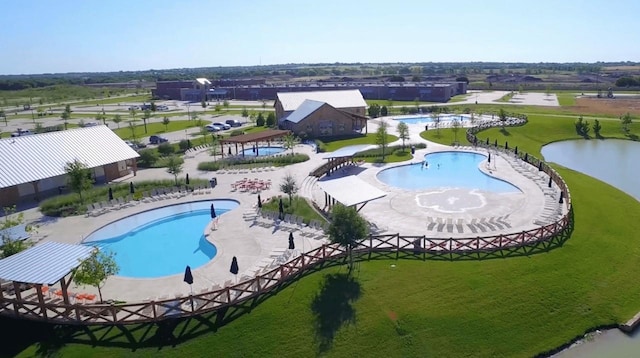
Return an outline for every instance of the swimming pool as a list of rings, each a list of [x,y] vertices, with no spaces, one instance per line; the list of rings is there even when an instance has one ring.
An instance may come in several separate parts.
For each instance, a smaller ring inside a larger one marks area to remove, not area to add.
[[[277,154],[281,153],[285,151],[285,147],[268,146],[266,147],[258,147],[257,153],[255,152],[253,148],[245,149],[242,153],[241,151],[241,155],[248,156],[265,156]]]
[[[183,273],[187,264],[193,269],[203,265],[215,257],[217,250],[215,246],[206,240],[203,234],[205,228],[211,220],[210,205],[214,204],[216,214],[221,215],[238,206],[238,202],[230,200],[212,200],[173,205],[139,213],[111,223],[95,231],[84,240],[82,244],[95,246],[111,250],[116,254],[115,259],[120,269],[118,276],[138,278],[151,278]]]
[[[433,118],[429,115],[422,115],[421,116],[403,117],[399,117],[393,119],[407,124],[433,123]],[[453,119],[457,119],[461,121],[470,119],[467,115],[443,114],[442,113],[439,117],[441,121],[452,121]]]
[[[486,159],[485,155],[469,152],[457,152],[450,151],[427,154],[423,163],[398,166],[380,171],[377,176],[380,181],[388,185],[400,188],[414,190],[432,188],[458,188],[475,189],[503,193],[521,192],[518,188],[509,183],[490,176],[482,172],[478,167],[480,162]]]

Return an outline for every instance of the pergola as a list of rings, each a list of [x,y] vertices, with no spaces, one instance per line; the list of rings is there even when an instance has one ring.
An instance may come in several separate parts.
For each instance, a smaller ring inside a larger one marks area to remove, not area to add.
[[[266,141],[269,142],[274,139],[281,138],[291,133],[289,130],[282,130],[270,129],[264,131],[235,136],[223,139],[220,142],[222,154],[222,158],[225,155],[224,150],[224,144],[235,144],[236,154],[237,156],[238,152],[238,144],[241,144],[242,155],[244,158],[244,143],[255,143],[256,151],[256,157],[258,154],[258,143]]]
[[[353,175],[329,180],[324,180],[316,182],[325,193],[325,206],[329,208],[334,205],[336,201],[346,206],[353,206],[358,212],[370,201],[384,197],[388,194]]]
[[[60,282],[62,293],[62,298],[65,304],[69,304],[69,296],[67,290],[72,278],[69,274],[80,265],[81,261],[89,257],[96,248],[90,246],[69,244],[47,241],[19,253],[0,260],[0,279],[13,283],[14,290],[17,301],[23,301],[22,294],[22,285],[35,285],[38,300],[42,313],[47,312],[44,308],[44,297],[42,289],[42,284],[51,285]],[[5,293],[3,287],[0,291],[0,300]]]

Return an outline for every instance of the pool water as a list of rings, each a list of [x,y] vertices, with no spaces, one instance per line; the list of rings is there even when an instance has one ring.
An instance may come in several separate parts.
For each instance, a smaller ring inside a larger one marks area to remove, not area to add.
[[[437,188],[460,188],[481,190],[500,193],[510,193],[521,192],[518,188],[511,184],[483,173],[479,168],[479,164],[487,158],[482,154],[467,152],[439,152],[426,155],[424,162],[415,164],[400,166],[383,170],[378,173],[377,178],[382,182],[388,185],[404,189],[415,190]]]
[[[406,117],[402,117],[394,118],[394,120],[409,124],[433,123],[433,118],[429,115],[420,115],[422,116]],[[455,118],[461,121],[469,119],[468,116],[448,114],[441,114],[439,118],[442,121],[450,121]]]
[[[239,154],[246,156],[265,156],[277,154],[284,152],[286,149],[283,147],[279,147],[270,146],[266,147],[258,147],[257,154],[252,147],[244,150]]]
[[[237,206],[237,202],[229,200],[213,200],[174,205],[144,212],[111,223],[93,233],[84,240],[82,244],[96,246],[115,252],[115,259],[119,267],[118,276],[138,278],[153,278],[183,273],[188,264],[194,269],[203,265],[211,260],[217,253],[216,247],[205,239],[203,234],[206,227],[211,220],[210,205],[214,204],[216,215],[220,216]]]

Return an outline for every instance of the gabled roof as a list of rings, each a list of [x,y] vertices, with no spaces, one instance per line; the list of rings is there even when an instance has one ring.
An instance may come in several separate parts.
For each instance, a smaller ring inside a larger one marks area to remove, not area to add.
[[[287,117],[284,119],[290,122],[297,123],[303,120],[311,114],[327,103],[323,102],[313,100],[306,99],[298,108]]]
[[[0,188],[3,188],[66,174],[64,165],[77,159],[91,168],[139,157],[138,153],[132,149],[110,129],[103,125],[3,139],[0,139]]]
[[[6,280],[26,283],[41,284],[54,284],[62,278],[66,276],[69,272],[79,266],[81,261],[89,257],[95,248],[90,246],[68,244],[50,241],[47,241],[19,253],[0,260],[0,278]]]
[[[366,107],[367,105],[360,91],[356,89],[352,90],[319,91],[299,92],[277,92],[277,99],[282,105],[284,111],[294,111],[306,100],[312,100],[326,103],[337,109],[343,108],[360,107]]]
[[[201,85],[211,85],[211,83],[208,79],[204,78],[197,78],[196,81],[197,82]]]

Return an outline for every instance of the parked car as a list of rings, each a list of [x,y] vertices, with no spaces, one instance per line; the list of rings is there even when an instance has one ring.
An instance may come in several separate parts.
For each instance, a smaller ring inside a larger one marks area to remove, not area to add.
[[[221,127],[225,130],[229,129],[232,127],[228,124],[219,122],[215,122],[211,124],[215,126]]]
[[[204,127],[210,132],[215,132],[223,130],[223,127],[211,124],[207,125]]]
[[[16,137],[30,135],[34,134],[32,131],[28,130],[23,130],[19,128],[18,129],[16,132],[11,133],[11,137]]]
[[[225,122],[225,123],[232,127],[238,127],[242,126],[242,122],[241,122],[238,120],[234,119],[230,119]]]
[[[150,144],[158,144],[166,142],[168,142],[168,139],[160,136],[155,135],[151,135],[149,139]]]
[[[130,110],[140,110],[140,107],[136,105],[132,105],[134,106],[131,106],[127,109]]]

